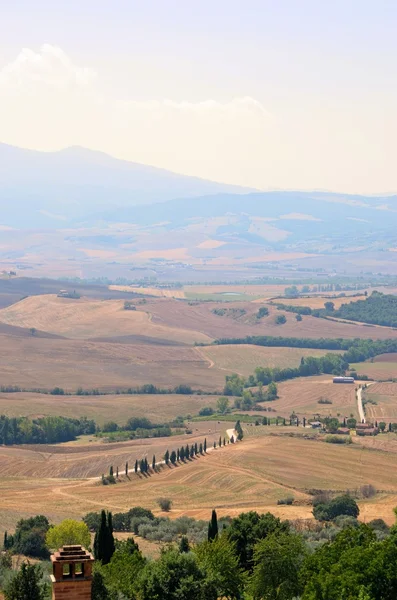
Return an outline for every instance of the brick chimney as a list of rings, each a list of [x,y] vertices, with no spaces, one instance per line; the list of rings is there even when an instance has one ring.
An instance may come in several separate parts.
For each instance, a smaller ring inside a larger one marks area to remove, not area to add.
[[[92,566],[95,558],[83,547],[79,545],[69,546],[65,546],[58,551],[51,555],[51,560],[53,569],[53,573],[50,577],[52,582],[52,600],[91,600],[92,574]]]

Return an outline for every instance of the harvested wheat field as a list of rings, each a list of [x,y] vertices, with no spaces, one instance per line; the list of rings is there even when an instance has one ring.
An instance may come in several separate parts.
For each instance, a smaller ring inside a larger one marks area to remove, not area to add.
[[[72,393],[80,387],[84,389],[99,389],[103,392],[129,388],[151,383],[159,387],[172,388],[180,384],[190,385],[192,388],[207,391],[221,390],[224,382],[224,371],[209,368],[208,360],[191,347],[150,343],[114,343],[103,341],[93,341],[62,339],[49,339],[33,336],[25,337],[0,335],[0,383],[5,386],[17,385],[24,389],[39,389],[50,390],[57,385]]]
[[[376,327],[370,327],[363,324],[350,324],[345,322],[315,318],[311,316],[304,316],[301,322],[296,321],[295,314],[277,310],[274,306],[266,305],[269,309],[269,316],[258,320],[255,316],[260,306],[252,302],[233,302],[223,303],[215,302],[189,303],[181,300],[161,298],[154,298],[147,301],[145,308],[151,315],[153,324],[194,331],[213,339],[266,335],[273,336],[318,338],[322,337],[331,338],[353,338],[357,337],[379,339],[397,338],[397,331],[388,328]],[[235,318],[229,315],[219,316],[212,311],[220,308],[234,309],[243,309],[247,312],[241,317]],[[276,315],[285,314],[287,321],[285,325],[279,325],[275,323]]]
[[[174,289],[150,287],[146,287],[125,285],[109,285],[109,289],[117,291],[128,292],[158,297],[173,298],[181,299],[185,298],[185,295],[183,289]]]
[[[322,357],[330,351],[303,348],[273,347],[264,347],[245,344],[240,345],[230,345],[208,346],[197,349],[210,360],[211,367],[223,370],[229,373],[237,373],[247,377],[253,373],[256,367],[284,368],[293,367],[298,367],[302,357]]]
[[[324,302],[333,302],[335,309],[339,309],[342,304],[346,304],[360,300],[364,300],[366,297],[364,294],[359,296],[348,296],[337,298],[326,296],[315,296],[295,298],[279,298],[274,301],[288,305],[295,306],[309,307],[313,309],[324,309]]]
[[[219,515],[236,515],[245,510],[270,511],[283,518],[311,518],[309,489],[326,489],[340,492],[372,483],[380,493],[376,498],[360,503],[363,519],[383,518],[389,523],[395,522],[392,509],[397,503],[397,474],[395,468],[395,457],[392,453],[370,450],[358,445],[338,446],[297,437],[266,435],[222,448],[177,467],[162,467],[161,472],[147,477],[131,474],[129,479],[112,486],[103,486],[95,481],[72,481],[56,479],[35,479],[3,478],[0,482],[2,505],[0,511],[2,527],[11,525],[20,515],[45,513],[55,521],[67,516],[78,517],[91,510],[106,508],[116,512],[125,510],[135,505],[142,505],[159,514],[156,498],[166,496],[173,500],[172,518],[183,514],[207,519],[212,508],[217,508]],[[290,506],[277,506],[277,500],[292,494],[296,502]]]
[[[124,310],[124,302],[120,300],[95,301],[83,298],[79,299],[73,299],[59,298],[53,295],[42,295],[29,297],[0,311],[0,322],[21,327],[32,328],[58,334],[69,338],[82,339],[134,335],[142,335],[153,338],[165,339],[182,343],[192,344],[196,341],[201,342],[207,342],[211,340],[207,336],[196,331],[188,331],[182,327],[176,328],[152,323],[150,314],[141,310],[132,311]]]
[[[341,418],[348,417],[352,414],[356,419],[358,416],[355,389],[354,385],[333,384],[329,375],[301,378],[278,383],[277,385],[279,398],[275,401],[263,403],[263,406],[268,407],[275,411],[278,416],[289,417],[293,411],[299,416],[303,417],[312,418],[316,414],[323,416],[337,416],[339,412]],[[317,401],[325,399],[331,401],[331,404],[324,404]]]
[[[364,394],[364,397],[370,401],[365,405],[365,409],[368,419],[380,421],[393,422],[397,422],[397,383],[384,383],[376,383],[368,387]],[[371,402],[375,402],[377,404],[372,404]]]
[[[109,471],[110,465],[119,466],[120,471],[124,470],[127,461],[132,469],[136,459],[147,457],[150,463],[154,454],[160,461],[166,450],[176,449],[183,445],[195,443],[203,443],[207,439],[208,448],[212,446],[214,441],[218,442],[219,436],[226,437],[226,429],[231,423],[205,422],[192,424],[192,434],[183,434],[160,438],[152,438],[132,440],[125,442],[106,443],[97,440],[94,435],[84,444],[68,444],[46,445],[47,444],[12,446],[0,446],[0,477],[16,476],[21,477],[52,477],[69,479],[74,478],[100,478],[101,474]]]
[[[0,393],[0,413],[12,417],[24,416],[31,418],[36,418],[44,416],[60,416],[72,418],[85,416],[90,419],[94,419],[98,425],[102,426],[105,422],[112,421],[124,426],[130,417],[139,417],[144,416],[154,423],[166,423],[180,415],[197,414],[202,407],[209,406],[215,408],[217,397],[206,395],[160,394],[130,395],[116,394],[87,396],[83,395],[76,395],[54,396],[47,394],[17,392],[19,393]]]
[[[397,378],[397,353],[391,353],[387,354],[383,354],[373,358],[370,361],[349,365],[361,374],[365,374],[376,380],[384,380]]]

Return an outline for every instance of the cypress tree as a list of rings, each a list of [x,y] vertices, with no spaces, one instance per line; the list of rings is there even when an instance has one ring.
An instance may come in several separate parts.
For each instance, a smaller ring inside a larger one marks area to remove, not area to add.
[[[177,456],[175,450],[172,450],[171,454],[170,455],[170,462],[174,465],[175,465],[177,458]]]
[[[206,453],[207,449],[207,441],[205,437],[204,444],[204,453]]]
[[[8,534],[6,530],[4,534],[3,546],[4,550],[7,550],[8,548]]]
[[[128,477],[128,462],[126,462],[125,467],[125,476]]]
[[[116,477],[118,480],[119,476],[119,469],[117,465],[116,470]]]
[[[181,450],[177,449],[177,460],[179,463],[180,459],[180,451]]]
[[[185,458],[185,451],[184,447],[181,447],[180,452],[180,458],[183,462]]]
[[[135,463],[135,467],[134,469],[136,474],[138,471],[138,460],[136,460]]]
[[[194,452],[196,456],[198,453],[198,445],[196,441],[195,443],[194,448]]]
[[[218,446],[221,447],[222,445],[222,441],[221,436],[219,437]]]
[[[179,549],[180,553],[188,553],[190,550],[189,542],[187,537],[184,534],[181,538],[179,546]]]
[[[111,478],[112,476],[113,478],[113,466],[110,466],[109,474]]]
[[[105,510],[101,510],[101,519],[99,528],[95,534],[94,543],[94,555],[96,560],[104,561],[105,555],[106,554],[105,550],[107,531],[107,525],[106,514]]]
[[[113,533],[112,517],[112,513],[108,511],[107,522],[107,562],[111,562],[110,561],[115,551],[115,543]]]
[[[234,437],[233,435],[232,435],[230,439],[230,443],[234,444],[234,440],[235,442]]]
[[[140,464],[140,471],[141,473],[145,473],[145,463],[144,459],[141,459]]]
[[[154,472],[156,469],[156,459],[154,454],[153,456],[152,463],[152,468]]]
[[[187,459],[189,459],[190,453],[190,449],[188,444],[187,443],[185,450],[185,455]]]
[[[190,458],[193,458],[194,456],[194,446],[192,445],[190,449]]]
[[[148,473],[149,469],[149,466],[148,461],[146,456],[145,459],[145,473]]]
[[[223,446],[227,445],[226,444],[226,441],[224,436],[223,441]]]
[[[203,454],[203,445],[201,442],[199,446],[199,451],[202,456]]]
[[[213,444],[213,448],[216,449],[216,441],[214,441]]]
[[[217,515],[216,510],[213,510],[212,513],[211,519],[208,526],[208,541],[212,541],[217,538],[218,534],[218,528]]]
[[[168,449],[167,449],[164,456],[165,464],[168,465],[169,463],[169,453]]]

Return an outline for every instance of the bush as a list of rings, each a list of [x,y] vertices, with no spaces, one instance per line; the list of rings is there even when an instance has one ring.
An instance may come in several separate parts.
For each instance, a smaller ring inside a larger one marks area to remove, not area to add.
[[[276,320],[275,318],[275,323],[279,325],[281,324],[285,324],[287,321],[286,316],[284,315],[277,315]]]
[[[355,500],[346,494],[334,498],[334,499],[327,503],[321,504],[317,504],[313,509],[313,514],[316,519],[320,521],[332,521],[340,515],[348,515],[357,518],[359,514],[359,508]]]
[[[269,311],[267,307],[260,307],[256,316],[257,316],[258,319],[260,319],[264,317],[269,315]]]
[[[334,435],[328,435],[324,438],[326,443],[339,444],[351,444],[352,442],[350,435],[346,436]]]
[[[169,512],[172,506],[172,500],[168,498],[162,497],[160,498],[158,498],[157,502],[162,511],[167,512]]]
[[[366,499],[373,497],[376,495],[376,488],[371,484],[366,484],[362,486],[361,485],[360,492],[361,496]]]
[[[199,416],[210,416],[214,414],[214,410],[210,407],[205,407],[199,410]]]
[[[278,500],[277,503],[279,505],[292,505],[294,501],[294,496],[291,495],[284,498]]]
[[[325,405],[329,405],[332,404],[332,401],[326,398],[321,397],[317,402],[319,404]]]

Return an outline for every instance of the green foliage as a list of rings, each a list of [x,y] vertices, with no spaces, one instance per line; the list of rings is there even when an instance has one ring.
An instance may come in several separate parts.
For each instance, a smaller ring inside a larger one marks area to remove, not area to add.
[[[230,526],[227,530],[227,534],[229,541],[235,545],[235,549],[241,568],[251,571],[254,565],[254,547],[258,541],[264,539],[272,533],[277,534],[285,533],[289,532],[289,524],[285,521],[281,521],[270,513],[262,514],[261,515],[256,512],[253,511],[241,514],[231,522]]]
[[[205,407],[199,410],[199,416],[210,416],[214,414],[214,410],[210,407]]]
[[[291,600],[299,595],[301,588],[299,577],[300,568],[307,552],[303,539],[299,535],[284,532],[271,534],[257,543],[254,550],[254,567],[250,585],[250,590],[254,600],[265,598],[269,600]]]
[[[46,544],[46,535],[49,528],[49,521],[44,515],[38,515],[38,516],[20,520],[17,524],[15,533],[13,537],[13,544],[11,548],[11,551],[16,554],[22,554],[26,556],[44,559],[49,558],[49,553]]]
[[[229,405],[229,401],[227,397],[222,396],[217,399],[217,410],[220,414],[224,414],[228,411]]]
[[[266,307],[260,307],[256,315],[257,318],[260,319],[269,315],[269,309]]]
[[[275,323],[278,325],[285,324],[287,321],[287,319],[285,315],[281,314],[276,316]]]
[[[48,444],[64,442],[74,440],[78,434],[95,433],[95,422],[84,417],[79,419],[72,419],[63,417],[49,416],[31,420],[25,417],[17,417],[10,418],[4,415],[0,415],[0,444],[10,445],[13,444],[40,444],[44,443]]]
[[[340,515],[348,515],[357,518],[359,514],[359,507],[353,498],[347,494],[345,495],[338,496],[328,502],[317,504],[313,509],[313,514],[316,519],[322,521],[331,521]]]
[[[298,298],[299,296],[299,292],[298,288],[294,285],[293,286],[287,287],[284,292],[285,297],[290,298]]]
[[[217,592],[214,584],[206,578],[205,573],[198,565],[196,558],[192,553],[180,553],[175,550],[169,550],[164,552],[158,560],[150,564],[146,565],[141,574],[138,585],[138,594],[140,600],[193,600],[217,600]]]
[[[20,571],[15,574],[6,586],[4,592],[6,600],[46,600],[48,596],[48,584],[42,581],[42,571],[40,565],[32,565],[24,563],[21,567]]]
[[[328,435],[324,438],[326,443],[339,444],[339,445],[346,444],[351,444],[352,442],[350,435]]]
[[[200,568],[205,572],[207,577],[212,583],[216,590],[217,598],[227,598],[231,600],[236,600],[241,598],[241,592],[244,586],[245,580],[243,570],[240,568],[238,559],[233,544],[229,542],[226,534],[222,534],[215,539],[198,544],[193,550]]]
[[[356,321],[372,324],[393,327],[397,327],[397,296],[393,295],[386,295],[375,291],[368,297],[364,300],[360,300],[346,304],[342,304],[340,308],[333,313],[336,317]]]
[[[162,511],[167,512],[168,512],[171,510],[172,504],[173,503],[171,499],[166,497],[161,497],[157,499],[157,502]]]
[[[65,545],[81,545],[89,548],[91,541],[90,534],[88,526],[83,522],[70,519],[66,519],[58,525],[50,527],[46,536],[46,542],[48,547],[53,550],[56,550]]]

